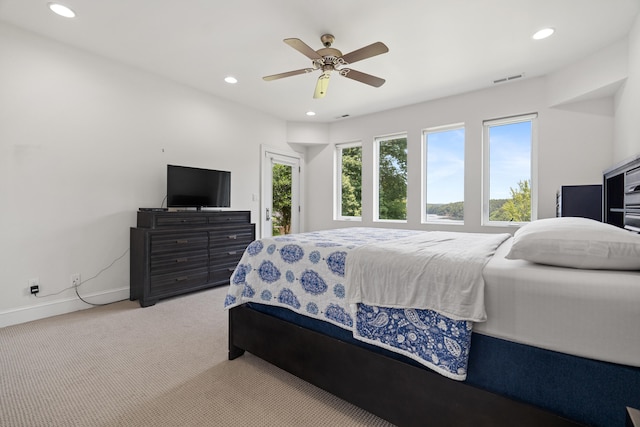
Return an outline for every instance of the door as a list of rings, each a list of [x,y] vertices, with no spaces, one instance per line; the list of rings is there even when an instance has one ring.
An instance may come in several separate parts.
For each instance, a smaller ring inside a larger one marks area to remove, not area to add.
[[[261,230],[262,237],[267,237],[300,232],[300,183],[301,163],[299,154],[293,152],[289,153],[270,149],[263,149],[264,153],[262,158],[263,192],[262,198],[263,202],[261,216],[262,223]]]

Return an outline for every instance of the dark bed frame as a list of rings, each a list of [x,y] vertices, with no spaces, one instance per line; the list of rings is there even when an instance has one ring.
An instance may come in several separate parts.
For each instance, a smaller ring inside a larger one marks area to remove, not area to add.
[[[588,425],[624,426],[633,426],[627,407],[640,407],[640,368],[619,365],[571,356],[507,342],[499,343],[472,340],[467,382],[454,381],[423,367],[358,344],[326,334],[299,320],[272,314],[245,304],[229,310],[229,359],[235,359],[247,351],[347,401],[399,426],[421,426],[552,427]],[[604,222],[634,230],[640,212],[627,203],[624,183],[627,172],[640,166],[640,154],[604,172]],[[477,363],[482,369],[473,371],[474,349]],[[583,423],[568,420],[556,414],[564,414]],[[473,372],[481,372],[480,378],[471,379]]]
[[[231,309],[229,313],[229,360],[235,359],[247,351],[298,377],[386,420],[398,426],[478,426],[494,427],[507,426],[536,427],[541,426],[550,427],[577,426],[582,425],[535,407],[470,385],[464,382],[454,381],[434,372],[340,340],[254,309],[245,304]]]

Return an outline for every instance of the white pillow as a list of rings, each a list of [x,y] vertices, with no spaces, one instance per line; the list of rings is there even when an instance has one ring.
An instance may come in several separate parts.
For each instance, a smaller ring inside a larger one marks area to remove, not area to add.
[[[585,218],[571,217],[562,217],[537,220],[523,226],[515,232],[510,252],[506,255],[506,259],[521,259],[536,263],[565,267],[585,269],[632,270],[640,270],[640,235],[625,230],[612,225]]]

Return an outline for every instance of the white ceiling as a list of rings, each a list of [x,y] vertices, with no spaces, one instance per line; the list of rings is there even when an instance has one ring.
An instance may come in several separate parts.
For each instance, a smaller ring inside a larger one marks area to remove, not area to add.
[[[263,111],[286,120],[331,122],[344,115],[356,116],[491,86],[496,79],[522,73],[528,78],[543,75],[573,62],[615,42],[627,34],[640,8],[640,0],[396,0],[232,0],[225,2],[218,0],[60,0],[78,13],[75,19],[62,18],[50,12],[46,0],[0,0],[0,20],[42,35],[163,76],[184,84]],[[312,99],[319,71],[269,82],[262,81],[262,76],[309,67],[312,61],[281,41],[286,38],[299,38],[316,50],[321,48],[320,35],[331,33],[336,39],[333,47],[347,53],[380,40],[390,48],[388,53],[358,62],[351,68],[386,79],[384,86],[376,88],[333,74],[326,98]],[[555,36],[535,42],[531,37],[536,30],[549,26],[556,28]],[[240,80],[236,85],[226,84],[223,80],[229,74]],[[314,119],[304,115],[309,109],[316,112]]]

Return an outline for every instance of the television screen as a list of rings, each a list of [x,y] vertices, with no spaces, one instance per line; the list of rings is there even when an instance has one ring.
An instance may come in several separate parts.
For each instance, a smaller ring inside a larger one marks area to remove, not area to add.
[[[167,207],[230,207],[230,172],[172,165],[167,165]]]

